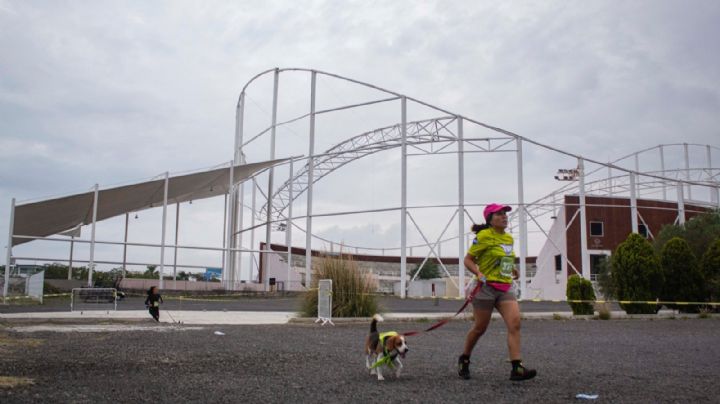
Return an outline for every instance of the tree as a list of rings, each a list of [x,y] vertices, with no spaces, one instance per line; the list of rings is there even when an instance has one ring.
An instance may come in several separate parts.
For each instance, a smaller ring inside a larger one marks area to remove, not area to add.
[[[601,293],[605,300],[611,300],[617,297],[616,290],[617,289],[612,276],[612,268],[610,259],[605,258],[605,259],[600,260],[597,266],[597,273],[596,278],[600,294]]]
[[[652,245],[644,238],[638,234],[632,233],[617,248],[611,259],[612,275],[617,297],[621,300],[632,301],[648,301],[657,299],[663,284],[663,276],[658,259],[654,252]],[[629,314],[654,314],[659,309],[657,305],[631,303],[627,304],[623,303],[621,307]]]
[[[155,265],[148,265],[146,270],[143,274],[143,278],[149,279],[153,279],[158,278],[159,275],[156,271],[157,266]]]
[[[667,225],[663,227],[656,237],[654,244],[655,250],[659,253],[662,249],[663,245],[674,237],[680,237],[686,240],[695,256],[700,258],[714,241],[720,236],[720,210],[716,210],[700,214],[687,221],[684,225]]]
[[[692,252],[688,242],[678,236],[669,240],[663,247],[661,253],[661,266],[663,274],[664,282],[661,294],[661,299],[666,301],[685,302],[696,302],[704,300],[704,280],[698,264],[697,258]],[[699,312],[700,305],[669,305],[669,307],[675,308],[683,312]]]
[[[428,259],[420,269],[420,264],[416,265],[416,267],[410,271],[411,279],[415,274],[419,270],[421,271],[416,278],[423,279],[434,279],[440,277],[440,273],[437,262],[433,259]]]
[[[702,257],[700,266],[706,288],[706,296],[710,302],[718,302],[720,299],[720,238],[717,238],[709,247]]]

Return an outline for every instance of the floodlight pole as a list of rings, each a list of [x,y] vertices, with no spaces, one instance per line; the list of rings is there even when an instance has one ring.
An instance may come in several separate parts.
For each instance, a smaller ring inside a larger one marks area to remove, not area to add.
[[[639,233],[638,224],[638,212],[637,203],[636,178],[636,174],[630,171],[629,175],[630,195],[631,221],[631,229],[632,233]]]
[[[99,192],[99,188],[98,184],[95,184],[94,189],[93,205],[93,209],[91,231],[91,235],[90,256],[88,266],[88,282],[87,286],[91,288],[93,284],[92,281],[93,272],[95,264],[94,261],[95,239],[95,234],[97,215],[98,202]]]
[[[612,168],[609,164],[607,167],[607,174],[608,192],[608,196],[611,197],[612,197],[613,192],[612,177]]]
[[[6,261],[4,277],[3,294],[3,303],[7,303],[8,288],[9,284],[11,267],[12,256],[13,236],[14,226],[15,204],[15,198],[11,198],[11,205],[9,221],[8,239],[6,255]]]
[[[266,220],[266,231],[265,238],[266,244],[265,248],[268,252],[271,248],[272,216],[272,202],[274,183],[274,167],[270,167],[268,173],[268,182]],[[276,129],[277,123],[278,88],[279,80],[279,69],[276,68],[274,72],[273,98],[272,103],[272,119],[270,145],[270,160],[275,160],[275,155]],[[259,268],[264,275],[258,279],[266,286],[265,279],[267,275],[266,271],[269,267],[270,254],[266,252],[262,254],[266,257],[263,261],[265,268]]]
[[[251,223],[250,238],[251,250],[255,249],[254,245],[255,241],[255,225],[256,213],[255,215],[256,207],[256,192],[257,185],[254,177],[252,180],[252,191],[251,196],[252,200],[251,205]],[[253,276],[254,263],[255,259],[255,252],[250,251],[250,257],[249,280],[252,280]]]
[[[520,247],[520,258],[519,262],[520,272],[520,298],[525,299],[526,279],[526,270],[527,245],[528,241],[527,234],[527,223],[526,210],[524,202],[524,188],[523,165],[522,142],[522,138],[516,138],[517,146],[517,165],[518,187],[518,215],[519,225]]]
[[[406,250],[407,238],[406,230],[407,208],[407,99],[403,96],[401,99],[401,213],[401,221],[400,225],[401,229],[401,247],[400,268],[401,272],[400,277],[400,297],[405,299],[406,295],[407,254]]]
[[[71,236],[70,250],[69,255],[68,276],[68,280],[71,280],[72,278],[73,255],[74,245],[74,236]]]
[[[711,184],[713,180],[712,169],[712,165],[711,146],[706,144],[706,156],[708,171],[708,179]],[[718,192],[720,189],[716,186],[709,189],[710,197],[712,203],[717,206],[720,200]]]
[[[586,210],[584,171],[584,162],[582,158],[578,158],[579,197],[580,219],[580,238],[581,252],[582,274],[583,278],[590,279],[590,265],[587,244],[587,233]]]
[[[464,238],[465,230],[464,181],[464,123],[462,117],[457,116],[458,160],[458,284],[459,286],[458,295],[461,299],[465,297],[465,272],[464,259],[466,252],[466,247]]]
[[[315,113],[316,91],[316,85],[317,73],[312,70],[311,77],[311,86],[309,130],[309,150],[307,175],[308,175],[306,224],[305,239],[306,250],[305,265],[305,287],[310,289],[312,278],[312,249],[313,199],[314,165],[315,129]]]

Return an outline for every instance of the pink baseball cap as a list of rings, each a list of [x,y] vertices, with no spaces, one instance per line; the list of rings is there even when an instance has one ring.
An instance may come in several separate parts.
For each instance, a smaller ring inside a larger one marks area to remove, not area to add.
[[[512,209],[510,206],[506,205],[497,204],[493,203],[488,205],[484,208],[483,215],[486,220],[487,221],[489,215],[493,213],[500,212],[500,211],[507,212],[511,211]]]

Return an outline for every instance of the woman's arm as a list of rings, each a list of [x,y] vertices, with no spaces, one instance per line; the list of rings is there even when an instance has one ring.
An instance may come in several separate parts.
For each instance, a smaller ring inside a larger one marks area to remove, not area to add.
[[[464,264],[467,269],[475,275],[479,279],[481,279],[485,276],[479,270],[479,269],[475,261],[473,256],[467,253],[464,259]]]

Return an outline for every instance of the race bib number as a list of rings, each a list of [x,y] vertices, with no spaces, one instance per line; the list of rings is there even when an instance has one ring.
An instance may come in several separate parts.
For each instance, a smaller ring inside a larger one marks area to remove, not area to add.
[[[512,257],[503,257],[500,261],[500,272],[501,276],[508,278],[511,278],[514,267],[514,258]]]
[[[153,307],[159,307],[159,303],[160,302],[157,301],[153,302]]]

